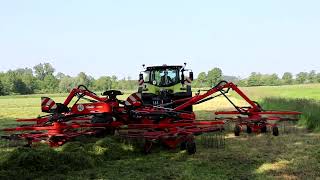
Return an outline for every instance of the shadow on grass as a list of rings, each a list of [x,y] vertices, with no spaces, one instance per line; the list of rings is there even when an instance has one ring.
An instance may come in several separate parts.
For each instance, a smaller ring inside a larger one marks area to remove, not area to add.
[[[38,144],[32,148],[26,148],[22,147],[14,148],[1,148],[2,153],[0,161],[0,179],[10,179],[14,177],[18,179],[34,179],[42,176],[46,176],[48,177],[58,175],[58,176],[67,174],[73,171],[78,171],[98,167],[102,164],[109,163],[120,159],[124,160],[125,159],[135,158],[138,154],[134,148],[130,146],[119,142],[113,138],[109,137],[101,139],[94,138],[89,140],[84,137],[82,142],[76,141],[68,143],[58,148],[51,148],[44,144]]]
[[[120,142],[116,138],[107,137],[94,142],[87,140],[83,142],[70,142],[61,147],[54,149],[43,145],[33,148],[15,148],[8,151],[2,151],[0,166],[0,178],[3,179],[34,179],[38,178],[43,179],[250,179],[272,177],[281,177],[288,175],[300,178],[317,177],[317,168],[319,167],[320,149],[320,142],[315,140],[320,136],[296,135],[292,134],[275,137],[271,135],[250,135],[244,134],[240,137],[227,139],[226,146],[224,149],[210,149],[198,146],[198,151],[195,155],[189,156],[185,152],[164,150],[147,155],[142,154],[134,148]],[[282,162],[286,162],[283,167],[278,165]]]

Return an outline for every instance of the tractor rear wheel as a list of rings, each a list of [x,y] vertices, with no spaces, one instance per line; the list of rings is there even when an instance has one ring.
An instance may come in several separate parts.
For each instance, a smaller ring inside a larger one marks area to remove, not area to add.
[[[241,128],[239,125],[236,125],[234,129],[234,132],[235,136],[240,136]]]
[[[274,136],[278,136],[279,134],[279,130],[277,126],[273,126],[272,128],[272,132]]]
[[[196,143],[193,141],[189,141],[191,142],[186,142],[186,146],[188,154],[191,155],[195,154],[196,152]]]

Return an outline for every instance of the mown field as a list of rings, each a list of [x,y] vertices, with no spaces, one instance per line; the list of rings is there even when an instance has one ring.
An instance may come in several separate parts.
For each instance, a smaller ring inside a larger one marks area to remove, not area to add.
[[[156,147],[150,155],[143,155],[138,147],[121,141],[113,137],[107,137],[102,139],[94,138],[81,138],[74,142],[68,143],[61,147],[53,149],[43,145],[32,148],[11,147],[7,142],[2,140],[0,144],[0,179],[287,179],[320,179],[320,121],[320,85],[293,86],[242,88],[248,95],[261,103],[265,109],[271,109],[298,110],[304,112],[297,127],[288,129],[289,126],[281,126],[280,137],[275,137],[270,134],[249,134],[242,133],[240,137],[234,137],[231,131],[225,131],[225,147],[212,147],[208,148],[198,143],[197,154],[190,156],[185,151],[175,150],[167,150],[161,147]],[[31,95],[29,96],[8,96],[0,97],[0,128],[16,125],[14,118],[23,118],[34,117],[40,114],[40,95]],[[195,110],[200,119],[214,119],[213,111],[233,108],[222,98],[218,98],[209,102],[196,106]],[[67,94],[47,95],[57,102],[62,102]],[[237,104],[242,105],[246,104],[232,92],[230,97]]]

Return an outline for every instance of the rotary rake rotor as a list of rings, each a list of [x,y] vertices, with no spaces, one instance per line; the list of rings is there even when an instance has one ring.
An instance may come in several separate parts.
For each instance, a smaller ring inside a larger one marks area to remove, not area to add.
[[[33,124],[22,125],[14,128],[7,128],[2,130],[13,134],[2,137],[8,139],[23,139],[27,141],[27,146],[31,146],[35,143],[40,142],[44,142],[53,147],[60,146],[76,137],[83,136],[116,135],[126,138],[139,138],[144,140],[144,152],[149,153],[153,145],[157,143],[172,149],[179,147],[182,149],[186,149],[189,154],[194,154],[196,151],[195,137],[199,135],[214,132],[220,132],[224,130],[224,124],[231,121],[236,122],[235,131],[235,135],[239,135],[243,127],[245,126],[255,132],[263,132],[267,126],[277,129],[277,122],[287,120],[298,120],[294,118],[282,117],[283,116],[298,116],[301,112],[275,111],[264,111],[259,104],[251,100],[234,84],[230,82],[222,81],[214,87],[202,94],[198,93],[191,97],[175,100],[155,106],[143,104],[143,101],[136,101],[128,103],[117,98],[118,95],[122,95],[121,91],[111,90],[105,92],[100,96],[89,90],[85,86],[81,85],[77,88],[73,89],[63,103],[56,103],[50,98],[44,96],[41,100],[41,105],[42,111],[49,114],[44,116],[32,119],[18,119],[19,122],[32,122]],[[236,115],[236,118],[223,117],[212,120],[197,120],[194,112],[190,111],[185,111],[188,107],[208,101],[219,96],[225,96],[237,111],[216,112],[217,115]],[[250,107],[237,107],[226,94],[231,90],[233,90],[249,103]],[[274,129],[274,135],[280,134],[275,131]],[[273,120],[275,123],[268,122]]]
[[[123,94],[119,91],[115,90],[106,91],[100,96],[99,96],[82,85],[77,88],[73,89],[62,104],[54,102],[51,98],[45,97],[41,98],[41,106],[42,112],[48,113],[47,115],[32,119],[18,119],[17,122],[28,122],[33,124],[27,124],[12,128],[7,128],[2,130],[12,134],[1,137],[10,140],[14,140],[21,139],[27,142],[26,146],[31,147],[34,143],[43,142],[48,144],[53,147],[60,146],[69,141],[80,136],[119,135],[123,137],[134,138],[142,138],[146,141],[144,151],[149,153],[153,144],[158,143],[162,144],[169,148],[175,148],[183,144],[187,144],[189,154],[195,153],[195,147],[194,136],[208,132],[222,131],[223,127],[223,121],[195,121],[195,114],[191,112],[177,111],[173,109],[161,108],[148,105],[146,106],[139,102],[133,102],[130,106],[126,105],[126,101],[119,100],[117,96]],[[84,100],[89,102],[85,104]]]
[[[222,96],[228,100],[228,102],[236,109],[233,111],[225,111],[215,112],[215,115],[219,115],[220,117],[215,119],[227,122],[225,123],[233,122],[236,124],[234,128],[234,132],[235,136],[239,136],[241,131],[246,129],[247,133],[257,132],[256,133],[262,132],[263,133],[267,132],[268,127],[270,127],[274,136],[279,136],[279,130],[278,126],[279,122],[288,121],[295,121],[299,120],[299,116],[302,112],[292,111],[278,111],[264,110],[258,102],[252,100],[232,82],[221,81],[214,87],[202,94],[199,92],[194,96],[190,98],[182,99],[165,104],[161,105],[164,107],[172,105],[172,103],[183,103],[180,105],[173,109],[178,111],[183,109],[191,105],[195,105],[200,104],[213,99],[217,97]],[[238,106],[226,95],[231,91],[236,92],[243,100],[249,104],[249,106],[243,107]]]

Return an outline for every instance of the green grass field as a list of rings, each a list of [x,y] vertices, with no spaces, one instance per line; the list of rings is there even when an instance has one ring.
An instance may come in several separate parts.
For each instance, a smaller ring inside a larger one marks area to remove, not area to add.
[[[264,87],[242,88],[253,99],[258,100],[265,109],[271,109],[298,110],[304,113],[299,123],[299,127],[281,131],[280,137],[274,137],[270,134],[249,134],[242,133],[241,137],[236,137],[229,131],[225,131],[225,148],[208,148],[199,144],[196,155],[189,156],[186,152],[178,150],[167,150],[157,146],[151,155],[143,155],[136,146],[120,141],[116,138],[108,137],[102,139],[92,138],[82,138],[77,141],[68,143],[61,147],[53,149],[41,144],[34,148],[26,148],[10,147],[6,141],[0,141],[0,179],[286,179],[320,179],[320,135],[319,131],[320,85],[316,85],[301,85],[274,87]],[[8,96],[0,97],[0,127],[10,127],[16,125],[15,118],[24,118],[35,117],[40,114],[40,95],[31,95],[29,96]],[[212,111],[232,108],[224,98],[218,98],[195,107],[196,112],[200,119],[214,118]],[[57,102],[62,102],[67,94],[47,95]],[[231,92],[231,99],[238,104],[244,105],[245,103]]]
[[[295,85],[275,86],[269,86],[255,87],[248,87],[242,88],[245,92],[249,94],[251,98],[258,99],[259,99],[267,97],[280,97],[292,99],[305,99],[320,100],[320,84],[306,84],[302,85]]]

